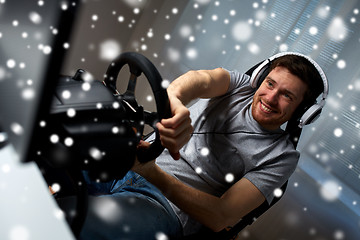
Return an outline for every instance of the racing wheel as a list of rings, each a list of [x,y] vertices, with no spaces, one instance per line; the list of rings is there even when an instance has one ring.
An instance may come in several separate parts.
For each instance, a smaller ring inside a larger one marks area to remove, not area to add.
[[[115,59],[108,68],[103,82],[87,80],[85,71],[79,69],[73,77],[61,76],[56,89],[51,109],[47,119],[42,123],[41,132],[45,140],[36,151],[56,168],[87,170],[92,179],[102,181],[122,178],[133,165],[136,155],[142,163],[156,158],[164,149],[161,144],[159,134],[155,126],[156,122],[163,118],[171,117],[169,102],[166,90],[161,85],[162,79],[157,69],[148,59],[139,53],[131,52],[125,52]],[[135,89],[138,78],[143,72],[150,84],[155,99],[157,112],[149,112],[136,102]],[[128,65],[130,70],[130,77],[126,91],[120,94],[116,87],[118,75],[124,65]],[[148,125],[155,130],[155,139],[148,149],[136,149],[144,133],[144,125]]]

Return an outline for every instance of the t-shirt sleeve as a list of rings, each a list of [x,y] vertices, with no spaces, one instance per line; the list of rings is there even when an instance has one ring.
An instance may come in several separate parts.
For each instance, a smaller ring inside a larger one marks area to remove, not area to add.
[[[282,153],[278,157],[273,159],[262,165],[248,172],[243,176],[247,179],[259,189],[265,197],[268,203],[272,201],[274,197],[274,191],[279,188],[288,180],[295,170],[299,159],[299,152],[294,149],[293,151]]]
[[[234,90],[243,86],[246,84],[249,84],[250,77],[247,75],[239,72],[235,70],[230,70],[224,69],[229,72],[230,78],[230,84],[227,93],[234,91]]]

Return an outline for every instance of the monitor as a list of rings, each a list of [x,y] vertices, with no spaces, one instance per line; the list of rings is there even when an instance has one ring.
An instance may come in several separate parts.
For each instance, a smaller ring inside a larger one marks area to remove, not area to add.
[[[0,0],[0,129],[5,132],[7,140],[12,144],[20,161],[27,162],[32,160],[29,154],[29,150],[36,140],[35,126],[41,123],[42,116],[48,112],[62,65],[63,60],[68,48],[70,35],[72,28],[76,11],[78,7],[78,0],[64,1],[46,1]]]

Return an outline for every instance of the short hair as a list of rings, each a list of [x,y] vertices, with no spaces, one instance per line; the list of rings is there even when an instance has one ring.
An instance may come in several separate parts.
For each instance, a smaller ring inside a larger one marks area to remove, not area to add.
[[[279,66],[284,67],[291,73],[301,79],[306,84],[308,88],[305,93],[303,101],[301,105],[306,108],[312,105],[316,102],[317,97],[324,91],[324,86],[322,78],[320,74],[313,64],[308,60],[302,56],[294,55],[285,55],[278,58],[274,59],[270,66],[270,71]]]

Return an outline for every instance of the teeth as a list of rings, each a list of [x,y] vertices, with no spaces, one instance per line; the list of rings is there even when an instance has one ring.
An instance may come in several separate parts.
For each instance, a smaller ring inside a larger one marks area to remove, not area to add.
[[[263,110],[270,113],[271,111],[272,113],[272,110],[268,108],[264,105],[261,103],[261,106],[262,110]]]

